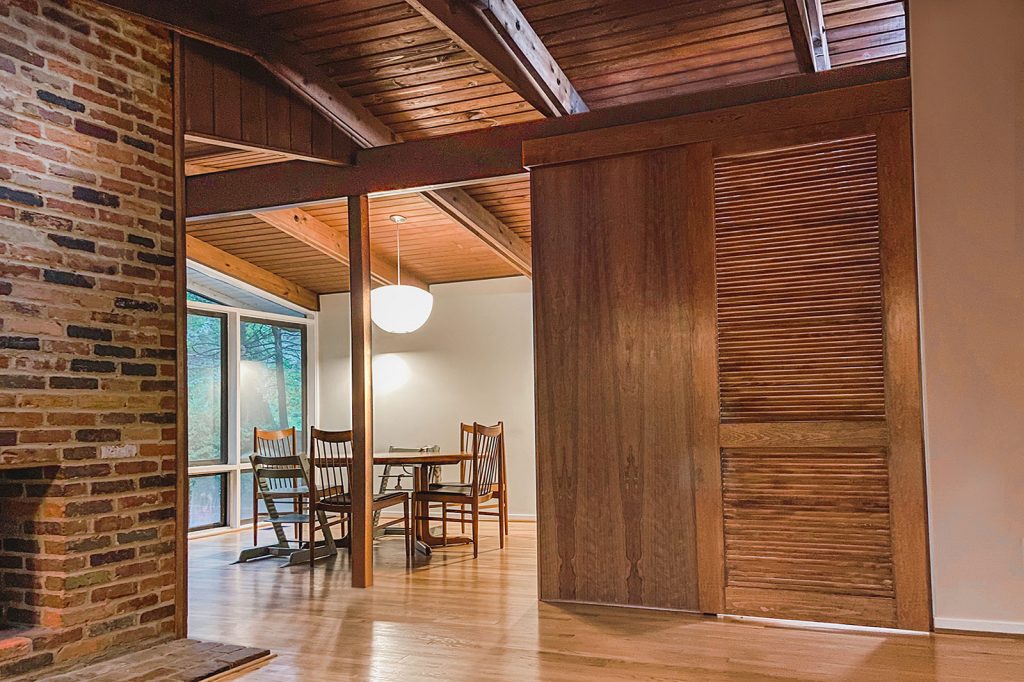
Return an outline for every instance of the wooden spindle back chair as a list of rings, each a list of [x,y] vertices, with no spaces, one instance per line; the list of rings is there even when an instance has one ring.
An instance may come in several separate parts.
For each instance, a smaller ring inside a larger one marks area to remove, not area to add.
[[[474,422],[471,446],[472,457],[470,461],[469,482],[451,485],[440,484],[431,486],[426,490],[414,493],[413,503],[423,503],[417,509],[425,510],[422,516],[417,516],[417,520],[438,520],[447,521],[446,517],[439,519],[430,516],[429,507],[430,503],[441,503],[443,507],[458,506],[460,519],[465,519],[465,507],[469,506],[472,526],[473,552],[476,558],[479,552],[479,527],[480,505],[493,499],[498,499],[497,513],[499,522],[499,544],[503,549],[505,536],[505,508],[501,502],[500,493],[504,486],[505,471],[503,466],[504,454],[504,435],[503,422],[491,426],[485,426]]]
[[[322,516],[317,512],[331,512],[341,514],[351,528],[352,506],[351,485],[352,479],[352,431],[329,431],[312,428],[308,458],[309,464],[310,538],[315,541],[316,524]],[[404,523],[407,561],[411,559],[413,546],[408,494],[401,491],[394,491],[374,495],[372,503],[373,520],[378,520],[381,509],[402,504],[403,518],[384,523],[382,527]],[[311,554],[310,567],[315,562]]]
[[[500,487],[496,486],[497,496],[494,498],[496,505],[484,507],[480,510],[480,514],[486,516],[499,516],[496,506],[502,505],[503,533],[508,536],[508,488],[507,469],[504,448],[501,454],[501,462],[502,474]],[[474,424],[462,422],[460,426],[460,452],[473,452]],[[471,463],[463,460],[460,464],[459,481],[467,486],[472,482],[467,479],[467,471]],[[465,533],[465,518],[460,519],[461,531]],[[443,483],[440,485],[452,485]]]
[[[263,471],[272,471],[276,469],[285,469],[296,473],[292,460],[297,457],[296,440],[296,428],[290,427],[285,429],[275,430],[262,430],[254,427],[252,455],[250,459],[254,469],[253,494],[253,540],[254,546],[258,544],[258,528],[261,515],[274,517],[279,516],[275,500],[288,500],[292,506],[291,513],[301,514],[303,509],[303,499],[309,493],[302,475],[292,477],[273,475],[264,476],[262,482],[256,474],[256,464],[254,458],[260,458]],[[296,536],[301,542],[302,536],[302,524],[296,524]],[[262,515],[258,506],[261,499],[268,511]],[[275,531],[280,533],[275,525]]]

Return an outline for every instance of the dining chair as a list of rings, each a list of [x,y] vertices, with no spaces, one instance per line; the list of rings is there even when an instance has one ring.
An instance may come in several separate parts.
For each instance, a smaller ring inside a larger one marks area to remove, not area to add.
[[[508,500],[507,471],[504,447],[502,448],[501,457],[501,483],[494,485],[497,496],[493,499],[496,504],[481,508],[480,514],[484,516],[499,516],[497,506],[502,506],[503,515],[502,532],[508,536]],[[464,423],[460,424],[460,452],[471,452],[474,431],[473,424]],[[470,483],[466,478],[468,461],[462,461],[459,465],[459,481],[452,483],[443,482],[431,483],[431,487],[445,487],[458,486],[469,487]],[[461,532],[465,533],[465,520],[464,507],[458,511]]]
[[[451,485],[436,484],[429,486],[427,490],[414,492],[413,503],[415,509],[422,508],[416,503],[425,503],[426,513],[415,517],[417,521],[444,520],[430,516],[429,503],[441,503],[444,507],[459,506],[460,519],[465,518],[465,506],[469,507],[472,529],[473,557],[477,558],[479,551],[479,521],[481,504],[501,497],[499,492],[503,485],[505,473],[502,464],[504,456],[504,435],[503,422],[487,427],[476,423],[472,424],[471,457],[468,477],[470,482]],[[497,512],[499,523],[499,546],[504,549],[505,533],[505,507],[499,501]],[[444,524],[441,531],[446,534]]]
[[[351,527],[352,508],[351,486],[352,476],[352,431],[328,431],[312,428],[308,455],[309,471],[308,477],[309,491],[309,531],[311,540],[315,540],[316,527],[321,518],[320,512],[337,513],[349,521],[347,526]],[[407,561],[412,559],[413,545],[409,496],[405,491],[392,491],[373,495],[371,511],[375,520],[382,509],[402,505],[403,518],[386,522],[379,527],[384,528],[402,523],[405,531],[405,544]],[[314,555],[310,554],[310,567],[314,564]],[[351,553],[351,541],[348,549]]]
[[[290,427],[285,429],[275,430],[262,430],[254,427],[253,453],[249,460],[254,470],[252,502],[253,514],[253,540],[254,546],[258,545],[259,517],[264,516],[274,519],[280,517],[276,505],[277,499],[290,501],[292,514],[301,514],[303,510],[303,500],[309,493],[302,476],[284,477],[267,477],[261,482],[256,474],[256,465],[252,457],[260,457],[264,462],[263,469],[273,469],[275,460],[279,460],[278,465],[284,468],[295,469],[288,465],[289,459],[297,457],[296,442],[296,428]],[[301,543],[303,523],[295,523],[296,536]],[[261,499],[268,510],[264,513],[260,513],[259,504]]]

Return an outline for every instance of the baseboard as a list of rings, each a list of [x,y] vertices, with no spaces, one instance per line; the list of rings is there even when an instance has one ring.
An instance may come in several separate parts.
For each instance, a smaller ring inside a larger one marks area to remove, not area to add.
[[[934,618],[934,625],[937,630],[950,630],[972,632],[980,632],[1024,635],[1024,622],[962,619],[944,618]]]

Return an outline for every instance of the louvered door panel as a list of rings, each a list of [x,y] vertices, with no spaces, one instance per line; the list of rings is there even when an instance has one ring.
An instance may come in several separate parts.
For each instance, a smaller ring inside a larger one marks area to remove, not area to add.
[[[886,430],[885,344],[877,138],[872,133],[715,158],[714,166],[715,255],[726,610],[731,613],[885,626],[897,625],[890,508],[890,487]],[[758,436],[747,444],[731,442],[741,424],[744,436]]]
[[[885,411],[876,143],[871,136],[715,161],[716,266],[718,293],[719,381],[723,421],[773,421],[882,419]]]

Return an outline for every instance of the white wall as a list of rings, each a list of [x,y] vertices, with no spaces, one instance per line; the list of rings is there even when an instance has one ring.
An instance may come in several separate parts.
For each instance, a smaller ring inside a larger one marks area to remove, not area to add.
[[[1024,0],[912,0],[910,6],[912,87],[922,315],[926,433],[934,604],[937,627],[1024,632],[1024,39]]]
[[[434,306],[430,320],[418,331],[405,335],[387,334],[374,327],[374,448],[384,451],[389,445],[414,446],[439,444],[445,450],[458,448],[459,421],[489,423],[505,421],[511,515],[521,517],[535,516],[535,468],[532,292],[529,280],[522,277],[432,286]],[[319,318],[320,418],[323,428],[343,429],[351,426],[349,299],[347,294],[322,296]],[[405,363],[409,374],[403,383],[399,372],[381,365],[382,359],[385,364]]]

